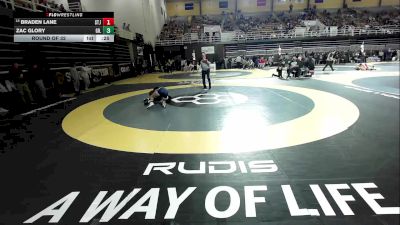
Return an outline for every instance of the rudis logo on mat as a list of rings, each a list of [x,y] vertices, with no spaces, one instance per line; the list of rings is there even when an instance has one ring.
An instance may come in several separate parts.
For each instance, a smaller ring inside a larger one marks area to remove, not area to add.
[[[94,219],[100,218],[99,222],[114,222],[131,219],[136,212],[144,216],[143,220],[154,220],[159,218],[172,220],[176,218],[185,203],[194,207],[201,207],[192,212],[200,215],[202,210],[211,217],[224,219],[235,216],[243,215],[247,218],[254,218],[261,215],[265,216],[281,204],[271,202],[269,192],[282,194],[282,196],[274,196],[273,200],[278,201],[282,198],[282,204],[286,204],[288,210],[287,215],[282,215],[285,219],[289,216],[295,217],[340,216],[355,216],[354,212],[350,206],[354,207],[354,203],[349,205],[348,202],[356,202],[355,196],[342,193],[353,189],[363,200],[359,204],[367,205],[377,215],[400,215],[400,207],[392,207],[384,206],[376,200],[385,199],[381,194],[369,189],[379,188],[373,183],[352,183],[308,184],[309,196],[305,196],[314,200],[306,206],[308,201],[297,201],[296,196],[301,194],[301,199],[305,199],[304,193],[306,189],[288,184],[277,185],[275,180],[274,185],[263,184],[259,185],[247,185],[241,188],[228,186],[218,186],[205,189],[201,187],[192,186],[183,188],[179,186],[180,194],[175,187],[169,187],[165,190],[153,187],[146,191],[139,187],[135,187],[129,191],[118,190],[113,193],[106,191],[100,191],[81,217],[76,218],[77,223],[89,223]],[[222,161],[200,162],[196,169],[187,169],[184,162],[149,163],[143,172],[143,176],[150,176],[155,174],[159,176],[182,174],[200,174],[207,175],[239,173],[243,176],[248,173],[273,173],[278,171],[278,167],[273,160],[262,160],[258,161]],[[48,223],[59,223],[73,203],[78,200],[79,192],[75,190],[22,223],[28,224],[38,222],[42,223],[48,219]],[[164,199],[161,205],[169,207],[163,212],[159,207],[159,199]],[[204,196],[204,205],[198,204],[199,196]],[[164,202],[166,198],[159,194],[167,194],[168,202]],[[238,213],[240,209],[244,210],[244,214]],[[195,198],[197,202],[190,202]],[[139,219],[136,214],[135,221]],[[277,209],[280,213],[282,208]]]
[[[251,161],[246,165],[244,161],[238,161],[237,163],[234,161],[215,161],[207,162],[208,166],[208,170],[206,170],[206,162],[203,161],[199,163],[199,169],[185,169],[185,162],[181,162],[177,163],[176,162],[156,163],[149,163],[146,169],[143,174],[145,176],[150,175],[151,172],[158,171],[166,175],[171,175],[175,172],[171,172],[176,166],[178,164],[177,172],[184,174],[207,174],[205,173],[214,174],[229,174],[238,171],[242,173],[263,173],[276,172],[279,168],[274,164],[273,160],[266,160],[262,161]]]

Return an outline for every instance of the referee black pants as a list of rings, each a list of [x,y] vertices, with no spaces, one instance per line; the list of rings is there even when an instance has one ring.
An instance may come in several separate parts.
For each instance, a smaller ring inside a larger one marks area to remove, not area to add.
[[[205,90],[207,88],[205,79],[207,75],[207,77],[209,85],[209,89],[211,89],[211,85],[210,74],[210,69],[206,70],[202,70],[202,76],[203,86]]]
[[[327,61],[327,62],[324,68],[323,67],[323,72],[327,66],[330,66],[331,70],[334,71],[333,66],[332,68],[333,61]]]

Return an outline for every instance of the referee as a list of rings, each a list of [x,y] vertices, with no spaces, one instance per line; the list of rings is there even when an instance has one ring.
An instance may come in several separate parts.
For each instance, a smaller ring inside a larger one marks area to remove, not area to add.
[[[330,66],[331,70],[334,71],[333,67],[332,67],[334,60],[335,51],[331,52],[330,52],[327,57],[326,62],[326,64],[322,71],[324,71],[327,66]]]
[[[204,90],[208,90],[207,89],[205,78],[207,76],[208,81],[209,85],[209,89],[211,89],[210,71],[210,63],[206,57],[206,55],[203,51],[202,56],[202,61],[201,59],[200,64],[202,71],[202,76],[203,86]]]

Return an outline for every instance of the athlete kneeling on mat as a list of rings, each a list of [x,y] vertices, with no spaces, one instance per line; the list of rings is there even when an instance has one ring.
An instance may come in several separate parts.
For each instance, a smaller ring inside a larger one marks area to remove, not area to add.
[[[366,64],[368,63],[360,63],[356,68],[356,70],[366,71],[367,70],[375,70],[374,66],[370,67]]]
[[[272,77],[276,76],[276,77],[280,78],[284,78],[282,77],[283,65],[281,64],[279,64],[276,70],[278,74],[272,74]]]
[[[155,103],[160,103],[164,108],[166,107],[166,103],[170,101],[171,97],[168,94],[168,90],[164,87],[157,87],[153,88],[149,93],[149,98],[148,98],[144,100],[144,104],[148,106],[146,107],[149,108],[155,105]]]

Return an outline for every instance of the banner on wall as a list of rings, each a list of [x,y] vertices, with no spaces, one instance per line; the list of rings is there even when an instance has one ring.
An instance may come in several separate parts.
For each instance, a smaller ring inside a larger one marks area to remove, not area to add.
[[[92,68],[91,72],[91,76],[90,76],[93,83],[96,85],[103,83],[103,82],[108,79],[105,77],[112,76],[113,76],[113,74],[112,70],[111,65],[109,66],[103,66]]]
[[[219,25],[205,25],[204,28],[204,33],[208,32],[212,33],[213,32],[221,32],[221,26]]]
[[[303,3],[306,1],[302,0],[290,0],[292,1],[288,0],[277,0],[278,5],[279,4],[293,3],[300,4],[298,3]]]
[[[199,36],[198,33],[191,33],[191,40],[198,40]]]
[[[219,1],[219,8],[224,8],[224,9],[228,8],[228,1]]]
[[[205,47],[201,47],[201,51],[207,54],[213,54],[215,53],[214,46],[203,46]]]
[[[221,40],[222,42],[233,41],[236,35],[236,32],[224,32],[222,33],[221,34]]]
[[[126,30],[118,29],[118,35],[121,39],[122,38],[130,40],[134,40],[136,37],[135,38],[134,33]]]
[[[194,6],[194,4],[192,3],[185,3],[185,10],[193,10]]]
[[[303,24],[307,27],[310,27],[317,26],[317,21],[315,20],[303,20]]]
[[[131,72],[131,65],[129,64],[120,64],[118,65],[119,67],[119,74],[122,76],[126,76],[130,74]]]
[[[329,35],[332,36],[337,36],[338,32],[338,27],[336,26],[330,26],[330,30]]]
[[[257,0],[257,4],[258,8],[260,6],[266,6],[266,0]]]

